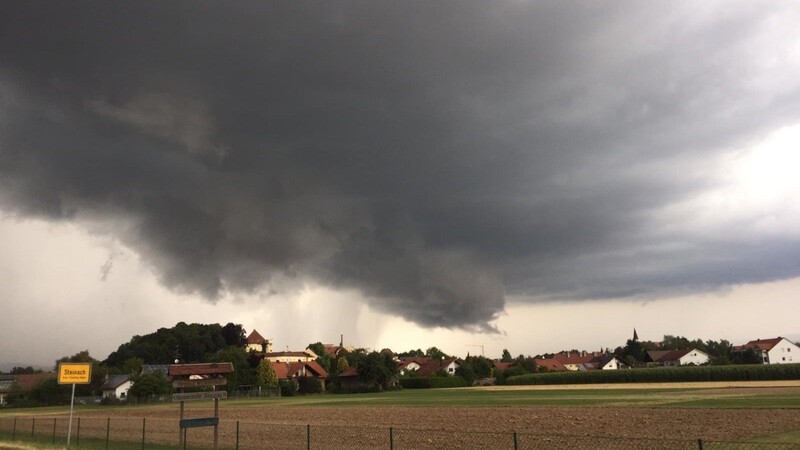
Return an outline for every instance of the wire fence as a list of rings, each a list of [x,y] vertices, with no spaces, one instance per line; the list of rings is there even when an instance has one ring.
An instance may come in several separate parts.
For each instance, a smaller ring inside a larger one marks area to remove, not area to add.
[[[218,448],[241,450],[280,450],[295,449],[334,450],[343,449],[352,450],[383,449],[392,450],[489,449],[496,450],[583,449],[618,450],[800,450],[800,444],[794,443],[706,441],[701,439],[691,440],[549,435],[509,432],[485,432],[419,429],[280,424],[240,421],[220,421],[218,431]],[[213,448],[213,427],[185,428],[185,442],[181,443],[181,431],[178,420],[145,418],[117,418],[75,417],[70,435],[70,448],[117,450],[150,449],[155,450],[180,448],[193,449]],[[0,417],[0,440],[66,445],[69,426],[68,417]]]

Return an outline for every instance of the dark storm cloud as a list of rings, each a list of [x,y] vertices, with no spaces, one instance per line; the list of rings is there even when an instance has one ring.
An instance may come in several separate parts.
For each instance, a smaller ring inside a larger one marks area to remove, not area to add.
[[[772,130],[800,121],[799,82],[762,86],[766,70],[753,63],[775,47],[762,42],[780,16],[767,7],[725,6],[710,12],[684,6],[506,2],[398,3],[381,2],[315,3],[123,2],[41,3],[5,2],[0,15],[0,168],[3,210],[22,215],[89,222],[141,252],[168,287],[216,299],[226,291],[285,291],[306,280],[362,291],[376,307],[428,326],[475,326],[488,330],[510,293],[542,299],[584,299],[673,293],[800,276],[797,237],[746,235],[733,228],[711,240],[687,230],[661,234],[649,213],[717,187],[713,163],[718,156]]]

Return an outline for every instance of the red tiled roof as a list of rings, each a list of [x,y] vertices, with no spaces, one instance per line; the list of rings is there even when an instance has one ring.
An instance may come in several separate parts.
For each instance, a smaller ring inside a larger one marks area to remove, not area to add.
[[[320,378],[328,378],[328,373],[315,361],[310,361],[308,362],[273,362],[271,363],[276,373],[278,379],[287,379],[299,376],[307,376],[309,375]],[[303,373],[305,368],[305,374]]]
[[[264,343],[266,341],[264,337],[263,337],[254,329],[246,339],[246,343],[249,345],[250,344],[255,344],[259,345]]]
[[[355,367],[349,367],[339,374],[339,377],[357,377],[358,375],[357,368]]]
[[[543,367],[551,371],[565,371],[567,370],[564,366],[559,360],[552,358],[546,359],[536,359],[536,363],[538,367]]]
[[[678,360],[693,350],[691,349],[682,349],[680,350],[675,350],[669,351],[665,354],[661,355],[656,362],[676,361]]]
[[[202,375],[217,374],[226,374],[235,371],[231,362],[220,362],[218,363],[204,363],[182,364],[173,364],[169,366],[168,373],[169,376]]]
[[[738,351],[741,351],[745,349],[750,349],[768,351],[772,349],[776,345],[784,339],[783,337],[776,337],[778,338],[765,339],[761,339],[753,340],[741,346],[736,346],[734,349]]]
[[[430,362],[432,358],[426,357],[401,357],[399,358],[400,362],[407,364],[411,362],[414,362],[422,366]]]
[[[284,351],[280,352],[263,353],[265,357],[280,357],[284,356],[291,357],[311,357],[308,353],[301,351]]]
[[[48,373],[24,374],[18,374],[14,375],[14,379],[22,392],[28,392],[32,390],[39,384],[47,379],[56,378],[56,374],[52,372],[46,372]]]
[[[499,370],[500,371],[504,371],[506,370],[514,364],[513,362],[507,362],[493,361],[494,368]]]
[[[590,363],[595,356],[591,353],[561,353],[554,355],[554,359],[565,365],[568,364],[585,364]]]
[[[338,353],[343,347],[340,346],[335,344],[323,344],[324,352],[326,354],[332,356],[336,356]]]
[[[272,362],[271,364],[276,373],[277,378],[280,380],[289,378],[289,365],[286,363],[276,362]]]
[[[315,361],[310,361],[305,363],[307,370],[311,370],[313,374],[317,377],[322,378],[326,378],[330,375],[328,373],[320,364]]]
[[[436,375],[434,374],[441,369],[445,369],[450,364],[458,360],[455,358],[447,358],[443,360],[429,360],[426,364],[422,365],[415,373],[419,376],[423,376],[423,377]]]
[[[657,350],[653,351],[647,351],[647,354],[649,357],[653,362],[657,362],[670,352],[670,350]]]

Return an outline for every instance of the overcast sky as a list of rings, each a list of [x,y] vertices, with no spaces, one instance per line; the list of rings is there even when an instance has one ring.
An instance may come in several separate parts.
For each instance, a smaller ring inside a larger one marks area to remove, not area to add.
[[[278,348],[298,348],[315,341],[336,342],[342,332],[350,345],[400,350],[435,345],[456,354],[510,350],[515,354],[623,345],[635,326],[645,340],[668,334],[734,341],[800,334],[797,322],[800,268],[800,5],[792,2],[375,2],[9,2],[0,4],[0,297],[2,304],[0,363],[50,364],[55,358],[88,348],[100,360],[132,336],[183,322],[237,322],[274,340]]]

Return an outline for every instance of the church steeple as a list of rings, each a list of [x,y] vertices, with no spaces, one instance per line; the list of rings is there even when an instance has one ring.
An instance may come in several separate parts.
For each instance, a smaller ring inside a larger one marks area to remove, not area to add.
[[[634,327],[633,333],[633,337],[632,339],[635,343],[639,338],[636,329]]]

